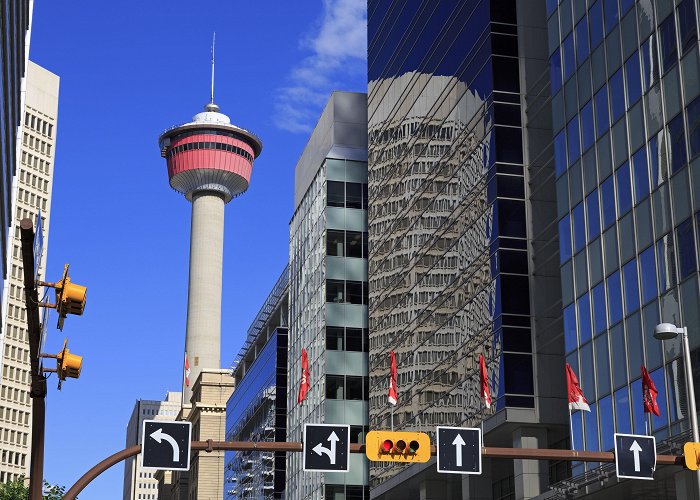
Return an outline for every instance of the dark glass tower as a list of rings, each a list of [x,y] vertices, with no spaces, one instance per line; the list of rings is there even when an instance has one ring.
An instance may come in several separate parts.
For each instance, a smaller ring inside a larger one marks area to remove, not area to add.
[[[580,375],[582,388],[591,405],[591,413],[574,413],[572,433],[576,449],[612,450],[614,432],[645,434],[649,429],[661,443],[684,442],[681,434],[689,428],[680,341],[657,341],[653,336],[654,325],[665,322],[688,327],[694,366],[700,368],[697,349],[700,344],[698,270],[698,227],[700,204],[700,99],[697,16],[699,4],[693,0],[564,0],[548,0],[547,8],[557,200],[566,359]],[[661,416],[648,419],[643,412],[640,365],[645,364],[659,392],[658,400]],[[684,487],[684,475],[673,478],[661,468],[654,482],[663,481],[666,493],[672,496]],[[572,471],[577,484],[586,466],[577,463]],[[623,482],[614,490],[623,497],[630,493]]]
[[[552,448],[566,443],[566,410],[555,205],[544,2],[468,0],[446,2],[370,0],[368,14],[369,242],[370,429],[389,429],[392,416],[387,400],[390,350],[397,354],[399,401],[393,412],[394,429],[434,432],[436,425],[479,425],[484,421],[486,445]],[[371,465],[372,498],[409,498],[418,491],[430,491],[437,498],[461,498],[488,491],[495,498],[519,498],[537,495],[554,479],[546,463],[519,461],[487,464],[484,476],[466,478],[437,475],[434,468]],[[495,405],[485,411],[479,395],[478,354],[487,358]]]

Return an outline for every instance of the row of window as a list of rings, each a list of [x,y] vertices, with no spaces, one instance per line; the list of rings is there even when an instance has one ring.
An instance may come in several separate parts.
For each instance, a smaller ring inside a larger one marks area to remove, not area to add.
[[[326,399],[339,400],[361,400],[368,401],[369,397],[369,378],[365,376],[337,375],[325,375],[326,393]]]
[[[30,401],[29,392],[21,389],[2,386],[0,389],[0,399],[4,399],[10,401],[12,401],[24,404],[29,404]]]
[[[28,433],[14,430],[4,429],[3,436],[3,441],[6,443],[15,444],[21,446],[27,446],[28,442]]]
[[[34,115],[29,113],[25,113],[24,125],[37,132],[52,138],[53,132],[53,125],[46,120]]]
[[[45,192],[48,192],[49,181],[29,172],[25,172],[24,170],[20,170],[19,174],[20,182],[21,182],[36,188]]]
[[[22,151],[22,163],[27,166],[35,169],[45,174],[49,174],[50,162],[30,153],[26,151]]]
[[[247,151],[239,147],[230,144],[206,141],[208,142],[192,142],[176,146],[169,149],[167,153],[167,158],[169,158],[176,154],[186,151],[199,150],[215,150],[226,151],[243,157],[252,163],[254,157]]]
[[[348,257],[361,258],[368,259],[368,233],[364,232],[335,230],[328,229],[326,236],[326,255],[331,256]]]
[[[0,407],[0,419],[10,423],[28,426],[29,424],[30,412],[14,409],[7,407]]]
[[[327,181],[327,206],[363,209],[367,209],[367,184],[349,182]]]
[[[32,135],[25,132],[23,138],[23,145],[30,148],[34,149],[50,157],[52,153],[52,145],[46,141],[36,138]]]
[[[29,378],[29,374],[28,370],[24,370],[20,368],[4,364],[3,369],[3,380],[15,381],[16,382],[27,382]]]
[[[330,350],[360,352],[369,352],[368,331],[367,329],[345,327],[336,327],[326,326],[326,348]]]
[[[18,197],[18,201],[28,204],[33,208],[40,210],[46,211],[47,207],[48,199],[42,196],[31,192],[25,189],[19,188]]]
[[[3,450],[0,456],[0,461],[4,464],[14,465],[24,467],[27,455],[25,453]]]
[[[367,306],[368,300],[369,288],[367,282],[326,279],[326,302],[335,303],[363,304]]]

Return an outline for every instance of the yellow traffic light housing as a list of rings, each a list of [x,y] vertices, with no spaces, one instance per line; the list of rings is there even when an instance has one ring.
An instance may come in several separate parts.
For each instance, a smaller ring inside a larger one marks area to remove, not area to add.
[[[431,449],[429,436],[426,433],[416,432],[369,431],[365,439],[366,448],[365,452],[368,459],[374,461],[384,461],[403,462],[420,463],[429,461],[431,454]]]
[[[44,368],[43,372],[56,372],[58,377],[58,389],[61,390],[62,382],[69,378],[79,378],[82,366],[82,356],[70,353],[69,349],[67,347],[67,340],[65,338],[62,351],[57,354],[50,354],[42,353],[40,357],[47,358],[55,358],[57,362],[56,369]]]
[[[64,272],[61,280],[55,283],[41,282],[37,284],[51,287],[55,289],[56,297],[56,304],[39,304],[43,306],[55,308],[59,316],[57,328],[62,331],[64,320],[68,314],[82,315],[84,311],[86,302],[86,287],[71,282],[68,273],[69,266],[67,263],[64,268]]]
[[[700,443],[694,442],[686,442],[684,446],[684,453],[685,465],[687,469],[692,470],[696,470],[700,469]]]

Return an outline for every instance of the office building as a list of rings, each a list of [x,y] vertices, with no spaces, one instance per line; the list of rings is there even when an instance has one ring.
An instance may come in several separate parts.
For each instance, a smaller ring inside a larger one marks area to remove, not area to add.
[[[613,432],[645,434],[649,429],[661,444],[683,443],[689,427],[680,340],[660,342],[653,337],[655,324],[666,322],[688,327],[697,388],[698,382],[700,331],[698,276],[698,241],[700,217],[700,95],[697,15],[700,5],[695,0],[600,0],[555,2],[547,1],[548,48],[551,73],[552,110],[566,359],[580,375],[581,385],[592,411],[573,413],[572,433],[576,449],[604,451],[614,448]],[[645,489],[612,479],[600,494],[610,498],[628,498],[633,494],[663,491],[669,496],[684,498],[694,481],[692,474],[659,468],[654,483]],[[575,464],[570,482],[580,494],[591,493],[605,472],[594,464]],[[643,412],[640,365],[645,364],[658,391],[660,415],[649,418]]]
[[[24,102],[19,160],[12,187],[13,213],[9,233],[7,264],[8,273],[4,284],[2,311],[2,376],[0,386],[0,482],[11,480],[21,475],[28,475],[30,462],[31,426],[30,365],[19,223],[25,217],[36,222],[40,213],[43,236],[43,252],[38,258],[38,280],[44,280],[48,241],[56,141],[59,83],[58,76],[30,61],[27,70],[26,94]],[[3,155],[8,152],[3,148]]]
[[[465,0],[448,2],[369,0],[368,5],[368,79],[369,159],[368,163],[369,297],[369,422],[372,429],[396,429],[428,432],[434,439],[435,426],[484,426],[486,446],[555,448],[566,446],[567,424],[556,227],[544,2]],[[482,476],[437,475],[433,460],[427,464],[371,463],[371,498],[396,499],[528,498],[545,491],[558,469],[540,461],[485,461]],[[478,354],[486,358],[494,405],[485,410],[480,395]],[[392,409],[387,400],[391,351],[395,351],[398,367],[398,404]]]
[[[350,425],[351,442],[363,442],[368,423],[367,418],[367,249],[366,207],[367,199],[367,107],[365,94],[333,91],[295,168],[295,208],[290,227],[289,286],[289,375],[287,441],[302,441],[304,423],[334,423]],[[351,454],[349,473],[303,473],[301,453],[290,453],[287,457],[287,475],[286,498],[290,500],[313,499],[368,499],[368,469],[366,456]],[[308,353],[310,388],[304,402],[297,402],[301,373],[301,349]]]
[[[148,420],[155,420],[174,421],[181,408],[181,392],[167,392],[163,401],[153,400],[137,400],[127,426],[125,449],[142,443],[143,421]],[[151,470],[143,470],[141,464],[141,454],[134,457],[127,458],[124,463],[124,479],[123,500],[155,500],[159,499],[158,490],[158,481],[153,477],[155,473]]]
[[[287,398],[288,374],[287,369],[288,268],[286,266],[251,324],[245,342],[232,365],[235,389],[227,404],[226,413],[226,441],[280,442],[286,440]],[[226,469],[224,473],[224,498],[228,500],[247,499],[283,499],[285,486],[286,452],[231,452],[225,455]]]

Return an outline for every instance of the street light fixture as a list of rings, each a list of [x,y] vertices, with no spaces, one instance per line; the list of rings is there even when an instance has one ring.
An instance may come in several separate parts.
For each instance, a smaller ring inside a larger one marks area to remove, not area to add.
[[[682,338],[684,361],[684,371],[687,389],[687,397],[691,428],[694,442],[700,442],[700,437],[698,428],[697,413],[695,399],[694,381],[693,380],[688,336],[687,327],[678,327],[674,324],[668,323],[661,323],[656,326],[653,334],[656,339],[662,340],[670,340],[681,334]],[[700,469],[696,473],[699,495],[700,493]]]

